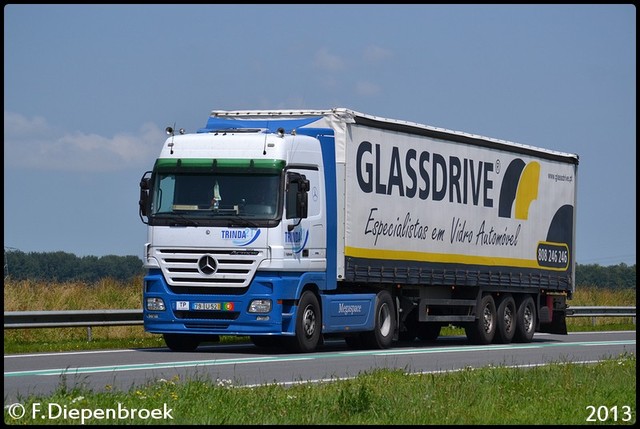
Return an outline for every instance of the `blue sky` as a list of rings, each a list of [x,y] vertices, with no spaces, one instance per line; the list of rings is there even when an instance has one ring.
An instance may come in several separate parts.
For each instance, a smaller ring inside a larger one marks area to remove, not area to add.
[[[204,126],[211,110],[294,108],[325,109],[343,107],[375,115],[579,154],[576,250],[578,264],[636,264],[636,8],[632,5],[330,5],[23,5],[9,4],[4,6],[4,246],[27,252],[63,251],[80,255],[142,255],[147,229],[138,216],[139,181],[159,153],[168,124],[192,132]]]

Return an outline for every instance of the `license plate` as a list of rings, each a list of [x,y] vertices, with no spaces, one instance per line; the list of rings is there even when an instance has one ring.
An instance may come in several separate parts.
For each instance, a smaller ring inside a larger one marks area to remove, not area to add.
[[[193,310],[221,310],[221,303],[194,303],[193,306]]]

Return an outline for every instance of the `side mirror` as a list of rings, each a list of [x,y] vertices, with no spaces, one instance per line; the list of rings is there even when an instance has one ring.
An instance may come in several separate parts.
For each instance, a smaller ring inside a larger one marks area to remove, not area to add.
[[[140,188],[139,209],[139,215],[143,223],[146,223],[143,217],[147,217],[150,210],[150,199],[149,195],[150,187],[150,183],[151,179],[147,176],[152,172],[148,171],[144,173],[139,184]]]
[[[286,218],[289,219],[296,218],[300,219],[308,217],[308,192],[310,188],[309,180],[304,175],[297,173],[288,173],[287,178],[286,207]]]

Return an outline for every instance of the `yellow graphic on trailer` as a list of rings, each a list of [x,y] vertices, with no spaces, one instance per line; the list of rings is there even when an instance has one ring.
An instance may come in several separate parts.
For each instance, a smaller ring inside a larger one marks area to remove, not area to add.
[[[532,201],[536,200],[538,196],[538,188],[540,173],[540,164],[537,162],[530,162],[525,168],[522,173],[517,189],[515,204],[515,215],[516,219],[527,220],[529,208]]]

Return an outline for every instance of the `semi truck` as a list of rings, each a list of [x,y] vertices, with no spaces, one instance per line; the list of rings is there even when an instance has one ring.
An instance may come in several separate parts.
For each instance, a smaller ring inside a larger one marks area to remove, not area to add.
[[[143,315],[145,332],[161,334],[172,351],[192,351],[223,336],[247,337],[258,347],[276,347],[295,353],[313,352],[329,338],[342,338],[350,348],[385,349],[401,342],[436,342],[443,327],[462,328],[470,344],[531,342],[535,332],[567,333],[565,314],[575,286],[575,240],[578,155],[406,121],[370,115],[346,108],[318,110],[213,110],[204,128],[188,133],[167,126],[168,136],[152,169],[144,173],[140,181],[139,216],[147,226],[147,241],[144,246]]]

